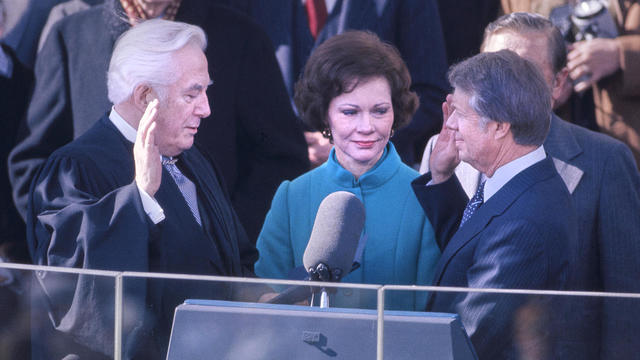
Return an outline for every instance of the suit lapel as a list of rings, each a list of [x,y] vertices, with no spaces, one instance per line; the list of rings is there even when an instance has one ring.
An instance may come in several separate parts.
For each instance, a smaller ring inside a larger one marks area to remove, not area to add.
[[[190,177],[197,187],[204,231],[222,258],[226,274],[239,274],[241,265],[237,262],[239,251],[237,240],[238,236],[235,226],[236,219],[233,215],[233,211],[228,203],[222,186],[212,170],[208,162],[195,147],[182,153],[181,157],[185,167],[185,173]]]
[[[337,0],[332,12],[330,13],[326,24],[320,33],[316,42],[316,46],[323,42],[332,36],[342,33],[347,30],[352,29],[364,29],[372,31],[376,33],[380,33],[378,26],[379,26],[382,13],[389,0]]]
[[[350,28],[359,29],[370,29],[380,22],[375,19],[380,19],[389,0],[355,0],[345,1],[343,0],[342,12],[347,14],[346,23]]]
[[[553,175],[552,168],[549,158],[539,162],[521,172],[513,178],[506,184],[484,204],[472,216],[454,235],[443,252],[436,269],[433,284],[440,285],[441,280],[447,266],[459,251],[489,225],[493,218],[500,215],[523,193],[534,184]]]
[[[344,32],[347,23],[346,19],[347,15],[344,9],[348,9],[351,1],[347,1],[337,0],[332,10],[328,15],[326,23],[318,34],[313,47],[314,49],[329,38],[337,34]],[[304,17],[305,21],[308,18]]]
[[[556,158],[553,158],[554,164],[557,171],[561,177],[567,188],[570,194],[572,194],[579,183],[584,173],[582,170],[575,166]]]
[[[462,248],[470,241],[481,231],[486,227],[495,214],[496,208],[492,209],[492,206],[487,206],[488,203],[482,205],[475,213],[454,235],[445,248],[438,263],[434,277],[433,285],[440,285],[441,280],[445,270],[453,258],[458,252]]]
[[[162,178],[160,188],[156,194],[156,198],[164,210],[167,217],[174,217],[171,219],[165,219],[180,228],[183,234],[187,237],[188,242],[193,246],[196,244],[203,246],[198,249],[191,249],[198,252],[207,251],[203,248],[208,248],[210,263],[221,275],[226,273],[222,266],[223,262],[219,250],[214,242],[206,238],[203,228],[198,224],[192,214],[177,185],[168,171],[163,166],[162,173]],[[204,216],[201,217],[204,226],[208,225]],[[176,238],[175,241],[180,241]]]
[[[583,149],[577,141],[568,124],[554,114],[552,114],[550,130],[544,145],[545,149],[549,152],[554,159],[554,165],[570,193],[572,194],[582,178],[584,171],[570,163],[573,159],[583,153]]]

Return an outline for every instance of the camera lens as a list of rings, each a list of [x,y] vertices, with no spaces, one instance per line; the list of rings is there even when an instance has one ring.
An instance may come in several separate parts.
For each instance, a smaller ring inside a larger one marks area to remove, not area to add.
[[[580,2],[575,6],[574,11],[574,16],[583,19],[587,19],[593,17],[599,13],[604,8],[603,4],[599,1],[595,0],[589,0]]]

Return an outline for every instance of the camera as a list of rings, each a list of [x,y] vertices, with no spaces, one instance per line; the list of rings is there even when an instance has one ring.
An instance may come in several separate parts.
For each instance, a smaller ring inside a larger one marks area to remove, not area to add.
[[[549,16],[550,21],[559,28],[565,40],[569,43],[597,38],[616,38],[618,35],[618,30],[613,17],[607,8],[608,1],[602,0],[582,0],[573,5],[566,5],[557,7],[552,10]]]
[[[557,7],[552,10],[549,16],[550,21],[559,28],[566,42],[571,43],[581,41],[587,41],[597,38],[616,38],[618,35],[618,30],[611,14],[608,9],[608,0],[582,0],[573,5],[566,5]],[[574,84],[589,81],[590,74],[586,74],[574,80]]]

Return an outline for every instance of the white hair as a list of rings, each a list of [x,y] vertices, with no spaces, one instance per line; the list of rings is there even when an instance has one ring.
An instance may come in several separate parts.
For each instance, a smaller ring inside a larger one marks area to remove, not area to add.
[[[172,59],[173,53],[181,49],[188,44],[193,44],[204,51],[206,47],[206,35],[200,27],[184,23],[159,19],[143,21],[122,34],[116,42],[111,58],[107,75],[108,98],[114,104],[118,104],[130,97],[137,85],[146,84],[158,91],[163,90],[157,88],[168,85],[177,80],[177,68]]]

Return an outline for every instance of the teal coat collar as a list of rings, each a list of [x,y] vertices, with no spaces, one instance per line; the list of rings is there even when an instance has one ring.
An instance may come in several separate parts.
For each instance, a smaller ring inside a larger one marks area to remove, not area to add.
[[[363,190],[374,189],[388,182],[397,171],[401,164],[401,160],[392,143],[388,143],[381,157],[375,165],[357,180],[352,174],[341,166],[337,160],[335,153],[335,149],[332,149],[328,160],[323,166],[327,168],[329,174],[331,174],[331,180],[341,187],[348,188],[360,187]]]

